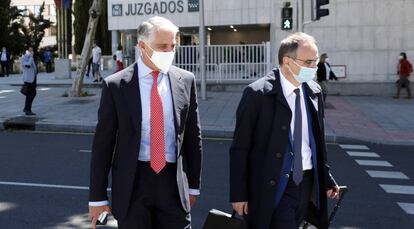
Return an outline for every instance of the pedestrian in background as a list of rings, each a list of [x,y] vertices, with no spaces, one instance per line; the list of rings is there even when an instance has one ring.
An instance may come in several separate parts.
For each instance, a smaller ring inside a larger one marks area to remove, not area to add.
[[[98,46],[97,41],[94,41],[93,45],[92,54],[92,59],[93,77],[95,78],[94,82],[99,82],[102,80],[100,70],[100,64],[101,60],[102,52],[101,48]]]
[[[317,66],[318,66],[317,75],[317,81],[320,86],[322,87],[323,98],[325,102],[328,92],[328,78],[329,76],[329,80],[338,80],[338,79],[332,70],[329,63],[328,62],[328,56],[325,52],[320,56],[320,60]]]
[[[404,98],[408,99],[412,99],[409,83],[409,77],[412,71],[413,71],[411,63],[407,60],[407,56],[405,52],[401,52],[399,57],[399,61],[397,73],[399,76],[399,80],[397,80],[397,92],[396,96],[392,97],[395,99],[399,99],[400,95],[401,88],[404,87],[408,90],[407,91],[408,95]]]
[[[117,50],[115,54],[116,55],[117,71],[115,72],[121,71],[123,68],[123,59],[122,46],[123,45],[119,44]]]
[[[51,50],[50,52],[50,48],[46,48],[46,49],[43,54],[43,60],[45,64],[46,68],[46,72],[49,73],[53,72],[52,71],[52,60],[53,56]]]
[[[34,115],[36,114],[32,112],[32,104],[34,99],[36,95],[36,84],[37,68],[34,60],[32,47],[29,47],[22,59],[21,64],[22,62],[23,76],[23,81],[26,88],[25,94],[26,98],[25,101],[25,105],[23,111],[26,115]]]
[[[9,77],[10,69],[10,55],[6,48],[7,47],[2,47],[2,49],[0,53],[0,59],[2,71],[2,76]]]

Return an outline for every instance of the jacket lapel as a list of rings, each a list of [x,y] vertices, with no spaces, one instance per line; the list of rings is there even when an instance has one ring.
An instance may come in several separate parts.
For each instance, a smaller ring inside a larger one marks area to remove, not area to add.
[[[124,100],[127,105],[131,120],[132,123],[135,130],[136,131],[140,132],[141,128],[142,115],[141,108],[141,103],[139,86],[138,73],[138,65],[134,63],[133,67],[128,67],[132,69],[127,69],[125,74],[127,74],[123,78],[120,83],[120,88],[124,97]]]
[[[186,104],[187,104],[184,97],[184,86],[181,80],[182,80],[180,74],[172,67],[171,67],[168,74],[168,78],[170,83],[171,93],[173,105],[174,115],[174,121],[176,137],[177,139],[179,136],[179,132],[181,125],[181,111]]]

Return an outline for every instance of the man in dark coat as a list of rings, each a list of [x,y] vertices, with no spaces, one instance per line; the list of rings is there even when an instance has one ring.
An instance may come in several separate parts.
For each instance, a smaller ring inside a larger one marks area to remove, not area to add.
[[[339,193],[339,188],[330,173],[327,161],[324,134],[324,119],[323,101],[319,85],[313,81],[317,69],[318,57],[318,50],[314,38],[304,33],[295,33],[282,41],[279,51],[279,68],[275,68],[266,76],[249,85],[244,92],[237,111],[235,132],[233,141],[230,151],[230,199],[234,209],[239,215],[244,215],[251,229],[297,229],[306,217],[311,215],[320,223],[319,228],[328,228],[327,203],[327,196],[331,198],[337,197]],[[314,212],[307,212],[310,208]]]

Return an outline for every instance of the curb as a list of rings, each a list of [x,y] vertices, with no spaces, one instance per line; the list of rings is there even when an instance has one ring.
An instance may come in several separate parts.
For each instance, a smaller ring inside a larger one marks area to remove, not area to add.
[[[55,122],[51,121],[43,120],[37,122],[29,123],[22,121],[15,121],[8,119],[0,119],[0,131],[6,131],[10,129],[14,129],[13,127],[17,127],[15,129],[19,129],[18,127],[25,127],[25,130],[38,131],[61,132],[84,133],[93,134],[95,131],[96,123],[86,125],[82,123],[72,124]],[[326,142],[333,143],[344,141],[355,141],[366,142],[374,144],[397,145],[414,146],[414,141],[392,141],[363,138],[348,136],[337,135],[333,133],[326,133],[325,138]],[[208,127],[202,129],[202,137],[207,138],[226,138],[231,139],[233,136],[233,130],[226,128],[225,129],[214,127]]]

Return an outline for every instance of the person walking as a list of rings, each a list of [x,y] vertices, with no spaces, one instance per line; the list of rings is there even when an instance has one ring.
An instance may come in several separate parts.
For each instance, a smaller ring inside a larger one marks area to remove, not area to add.
[[[401,52],[399,58],[399,62],[397,68],[397,74],[399,75],[399,79],[397,82],[397,94],[392,98],[396,99],[400,99],[400,94],[401,88],[405,87],[407,91],[407,96],[404,98],[409,99],[413,98],[412,97],[410,87],[410,83],[409,79],[410,75],[413,70],[411,63],[408,61],[407,56],[405,52]]]
[[[332,70],[330,65],[328,62],[328,56],[326,53],[322,53],[324,54],[321,54],[319,62],[317,66],[318,67],[317,74],[317,81],[318,83],[321,87],[324,101],[326,101],[326,99],[328,92],[328,78],[329,76],[329,80],[333,80],[333,79],[337,81],[338,79]]]
[[[2,49],[0,53],[0,60],[2,71],[2,75],[6,77],[9,77],[10,71],[10,55],[6,48],[7,47],[2,47]]]
[[[138,45],[141,54],[136,63],[104,79],[100,106],[98,112],[98,121],[93,142],[90,173],[89,204],[89,218],[93,228],[96,228],[96,223],[100,215],[105,212],[112,212],[120,229],[191,229],[191,210],[200,192],[202,157],[202,146],[195,78],[194,74],[171,65],[175,56],[176,36],[179,28],[166,18],[156,16],[144,21],[138,28]],[[112,175],[111,208],[107,192],[110,170]]]
[[[124,68],[123,65],[123,59],[122,46],[120,43],[117,48],[117,50],[115,54],[116,56],[117,70],[116,72],[120,71]]]
[[[32,112],[32,104],[34,99],[36,95],[37,67],[34,60],[33,53],[33,48],[29,47],[27,51],[25,53],[22,59],[21,64],[22,62],[23,76],[23,82],[26,88],[26,94],[25,105],[23,111],[26,115],[36,115],[36,114]]]
[[[47,73],[51,73],[52,71],[52,63],[53,55],[51,51],[50,52],[50,48],[46,48],[46,49],[43,53],[43,60],[46,66],[46,71]]]
[[[232,144],[230,148],[230,199],[233,209],[239,214],[244,216],[250,229],[298,229],[304,219],[308,219],[311,215],[316,216],[313,221],[320,221],[319,229],[328,229],[327,198],[337,197],[339,193],[339,188],[332,176],[327,161],[323,116],[324,112],[323,99],[319,85],[313,81],[317,70],[317,65],[319,57],[315,39],[304,33],[295,33],[282,40],[278,54],[279,66],[271,71],[265,76],[249,85],[244,91],[236,113],[236,125]]]
[[[97,41],[94,41],[93,45],[92,54],[92,59],[93,77],[96,79],[92,82],[100,82],[102,79],[100,69],[100,64],[102,55],[102,51],[100,47],[98,46]]]

